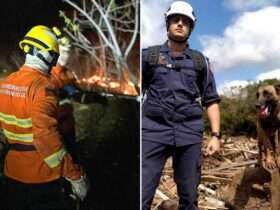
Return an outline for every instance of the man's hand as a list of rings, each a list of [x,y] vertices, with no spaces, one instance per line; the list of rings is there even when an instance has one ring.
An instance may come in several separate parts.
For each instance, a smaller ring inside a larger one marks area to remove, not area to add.
[[[220,151],[220,142],[218,138],[214,136],[209,140],[209,143],[208,141],[207,145],[205,152],[205,155],[211,155],[215,154],[215,153]]]

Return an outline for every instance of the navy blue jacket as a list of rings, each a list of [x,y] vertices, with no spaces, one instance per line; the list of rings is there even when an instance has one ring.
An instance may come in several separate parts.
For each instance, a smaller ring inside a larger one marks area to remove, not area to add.
[[[143,87],[147,88],[146,93],[146,98],[143,105],[142,126],[142,136],[143,140],[153,141],[171,145],[182,146],[201,142],[204,128],[202,115],[203,111],[202,105],[207,106],[213,103],[218,103],[220,99],[217,93],[214,77],[209,67],[209,61],[205,56],[205,64],[203,69],[199,71],[195,68],[193,60],[191,58],[190,49],[186,48],[182,55],[174,57],[171,52],[166,43],[161,46],[159,60],[157,65],[150,66],[148,62],[148,50],[143,48],[142,55],[142,73]]]

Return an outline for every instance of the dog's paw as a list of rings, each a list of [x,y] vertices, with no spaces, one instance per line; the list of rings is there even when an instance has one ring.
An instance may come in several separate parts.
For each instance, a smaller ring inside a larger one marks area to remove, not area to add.
[[[265,163],[265,167],[269,169],[273,169],[277,167],[276,161],[273,159],[267,159]]]

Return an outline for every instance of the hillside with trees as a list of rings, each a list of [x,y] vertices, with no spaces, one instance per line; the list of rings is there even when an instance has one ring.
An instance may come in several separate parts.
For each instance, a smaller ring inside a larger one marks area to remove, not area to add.
[[[272,80],[267,80],[250,84],[244,88],[240,87],[238,93],[235,93],[230,96],[226,96],[222,95],[221,98],[220,108],[221,114],[221,130],[224,136],[238,136],[243,135],[252,137],[256,137],[256,130],[255,126],[256,118],[256,110],[255,106],[256,100],[256,92],[259,86],[264,85],[270,84],[272,85],[276,84],[280,84],[279,80],[274,79]],[[205,122],[206,132],[210,132],[209,126],[209,122],[205,117],[206,121]]]

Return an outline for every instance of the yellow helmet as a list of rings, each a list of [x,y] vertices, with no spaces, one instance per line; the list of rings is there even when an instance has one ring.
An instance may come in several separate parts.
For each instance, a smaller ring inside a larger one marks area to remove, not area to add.
[[[30,50],[32,46],[44,51],[53,51],[57,53],[59,53],[58,46],[58,38],[55,34],[51,29],[47,27],[42,25],[37,25],[39,26],[35,26],[29,30],[25,36],[22,41],[18,42],[20,47],[25,53],[29,53]]]

